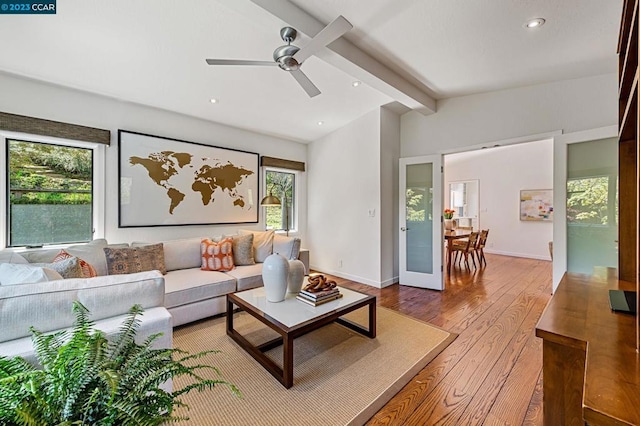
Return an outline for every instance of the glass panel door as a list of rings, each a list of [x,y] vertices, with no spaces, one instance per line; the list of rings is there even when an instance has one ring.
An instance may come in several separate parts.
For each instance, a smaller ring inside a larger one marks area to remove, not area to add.
[[[442,200],[441,156],[430,156],[404,159],[400,159],[400,191],[401,195],[400,206],[400,284],[442,290],[442,227],[441,222]]]

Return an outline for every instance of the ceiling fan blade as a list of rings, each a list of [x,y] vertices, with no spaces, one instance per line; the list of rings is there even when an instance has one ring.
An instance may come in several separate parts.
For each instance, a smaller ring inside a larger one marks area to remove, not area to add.
[[[313,55],[322,48],[334,41],[353,28],[353,25],[341,15],[330,23],[311,39],[309,43],[302,47],[293,57],[300,64],[309,57]]]
[[[266,66],[270,66],[277,65],[277,63],[272,61],[260,61],[246,60],[224,59],[206,59],[207,64],[212,65],[243,65]]]
[[[301,70],[297,68],[297,70],[290,71],[291,74],[310,97],[313,97],[320,94],[321,92]]]

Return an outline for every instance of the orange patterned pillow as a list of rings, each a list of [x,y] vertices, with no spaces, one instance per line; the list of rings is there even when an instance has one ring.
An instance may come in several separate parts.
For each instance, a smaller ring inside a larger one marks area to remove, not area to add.
[[[201,246],[201,253],[202,259],[201,270],[214,271],[229,271],[235,268],[233,257],[232,248],[233,242],[232,238],[225,238],[219,242],[215,242],[209,239],[202,239]]]
[[[83,274],[85,278],[96,277],[97,273],[94,267],[90,264],[82,259],[78,258],[78,264],[80,265]],[[52,262],[58,262],[70,258],[75,257],[70,254],[63,249],[55,257]]]

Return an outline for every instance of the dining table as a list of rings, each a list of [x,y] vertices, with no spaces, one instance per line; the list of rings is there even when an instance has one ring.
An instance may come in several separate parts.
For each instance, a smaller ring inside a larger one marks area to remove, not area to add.
[[[472,229],[454,229],[450,230],[445,230],[443,234],[444,238],[447,243],[447,272],[450,272],[452,263],[452,250],[450,250],[450,245],[453,240],[468,238],[471,234],[473,232]]]

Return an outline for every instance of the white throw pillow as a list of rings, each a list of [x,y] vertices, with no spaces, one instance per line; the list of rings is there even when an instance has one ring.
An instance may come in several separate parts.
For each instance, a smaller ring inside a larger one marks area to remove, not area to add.
[[[64,278],[59,273],[49,268],[33,266],[28,264],[2,263],[0,265],[0,285],[5,285],[24,284],[60,280]]]
[[[107,267],[105,254],[103,249],[107,246],[107,241],[104,239],[96,239],[86,244],[70,246],[64,250],[68,252],[68,253],[83,260],[93,266],[98,276],[103,276],[107,275]]]
[[[300,246],[300,239],[295,237],[289,237],[277,234],[275,234],[273,244],[273,254],[279,254],[290,260],[293,260],[298,258]]]
[[[239,230],[239,235],[243,235],[252,234],[254,235],[253,241],[254,257],[255,262],[260,263],[264,262],[267,257],[273,253],[274,230],[265,231],[261,231]]]

